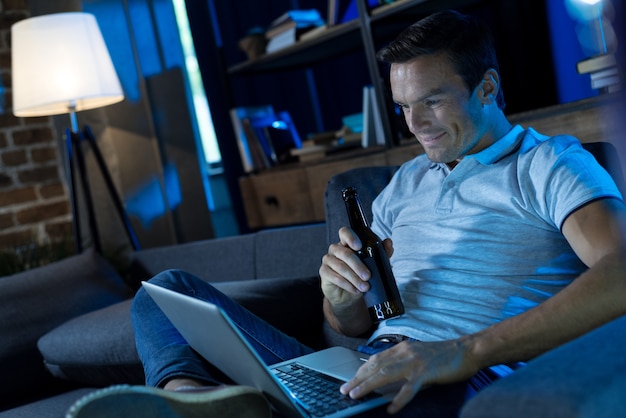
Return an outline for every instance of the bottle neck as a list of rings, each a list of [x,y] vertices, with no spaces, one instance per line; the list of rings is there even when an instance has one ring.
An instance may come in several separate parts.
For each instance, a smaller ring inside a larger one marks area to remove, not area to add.
[[[369,225],[364,214],[363,209],[358,198],[356,191],[352,188],[348,188],[343,191],[343,197],[345,202],[346,208],[350,223],[351,228],[358,234],[361,231],[365,231],[369,230]]]

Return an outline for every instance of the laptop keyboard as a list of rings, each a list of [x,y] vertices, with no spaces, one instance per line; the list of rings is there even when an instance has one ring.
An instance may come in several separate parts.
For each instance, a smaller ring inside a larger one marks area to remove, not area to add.
[[[382,395],[373,393],[363,398],[356,400],[340,393],[339,388],[343,382],[330,376],[321,373],[297,363],[292,363],[281,367],[273,369],[275,375],[286,387],[290,391],[292,395],[309,414],[314,417],[322,417],[360,403],[369,399],[377,397]]]

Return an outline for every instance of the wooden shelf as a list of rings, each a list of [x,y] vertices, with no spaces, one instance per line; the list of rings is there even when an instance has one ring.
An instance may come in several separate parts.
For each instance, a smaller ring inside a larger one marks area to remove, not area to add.
[[[233,75],[252,75],[270,72],[292,70],[309,67],[321,61],[330,60],[342,55],[364,49],[360,18],[355,20],[331,27],[314,38],[304,40],[256,59],[243,62],[228,68],[228,74]],[[393,3],[379,7],[371,11],[370,21],[372,29],[377,39],[389,39],[398,34],[400,30],[419,18],[438,10],[449,8],[458,8],[478,3],[482,0],[399,0]]]
[[[322,60],[328,60],[362,48],[359,22],[356,20],[328,28],[326,31],[313,38],[304,40],[269,54],[264,55],[257,59],[244,62],[229,68],[228,72],[232,75],[250,75],[281,70],[290,70],[308,67]]]

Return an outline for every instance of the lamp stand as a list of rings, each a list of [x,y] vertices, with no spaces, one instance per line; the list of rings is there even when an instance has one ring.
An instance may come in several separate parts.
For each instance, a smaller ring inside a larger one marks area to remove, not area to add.
[[[136,234],[113,182],[109,171],[92,132],[88,125],[82,131],[68,129],[66,133],[66,142],[68,161],[68,168],[70,196],[73,219],[74,235],[77,254],[82,252],[82,246],[80,222],[76,189],[76,173],[74,163],[75,157],[87,210],[89,227],[95,250],[102,254],[99,230],[97,225],[93,201],[90,189],[84,155],[81,146],[82,140],[87,140],[93,152],[101,174],[111,197],[129,240],[134,250],[140,250],[140,246]]]

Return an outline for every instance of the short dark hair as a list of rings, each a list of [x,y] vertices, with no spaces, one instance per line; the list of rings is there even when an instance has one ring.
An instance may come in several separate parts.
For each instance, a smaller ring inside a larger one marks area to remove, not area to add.
[[[493,37],[489,28],[477,18],[454,11],[450,10],[435,13],[415,23],[402,31],[396,39],[378,51],[377,58],[381,61],[389,64],[404,63],[423,55],[433,55],[443,53],[447,55],[471,93],[478,86],[487,70],[493,67],[499,74],[499,66],[496,55]],[[499,108],[504,109],[505,103],[502,88],[500,88],[496,100]]]

